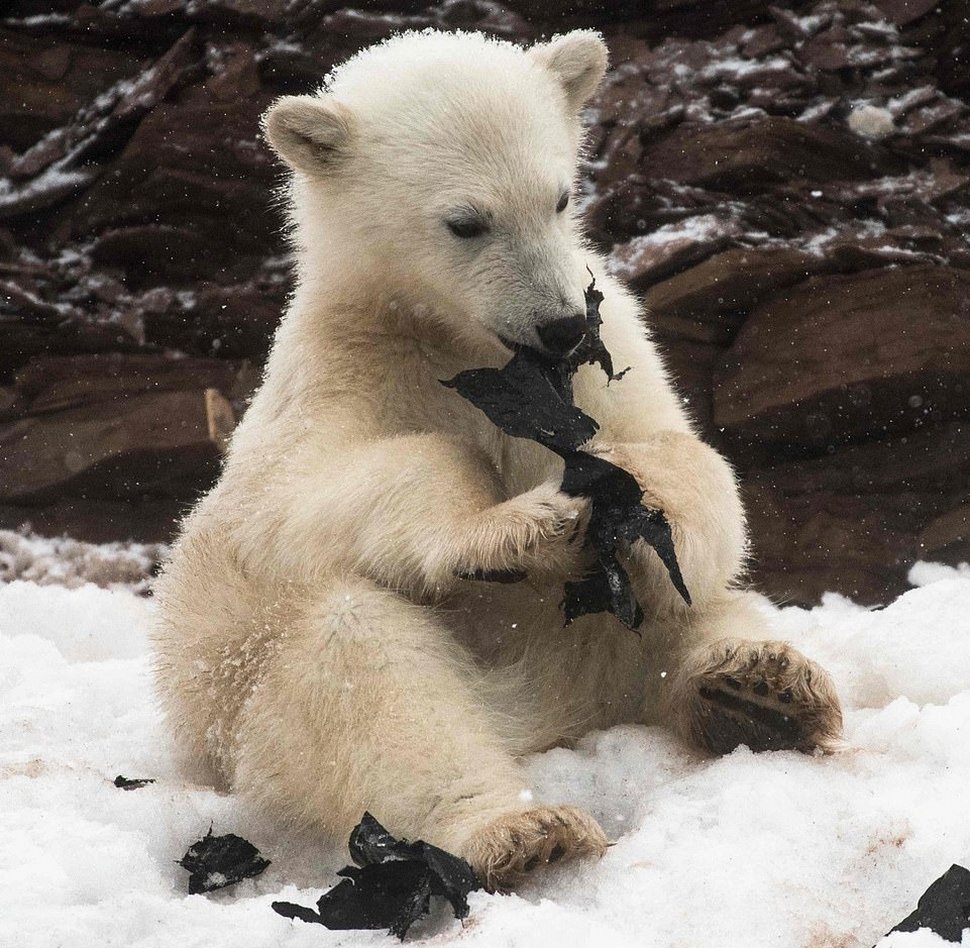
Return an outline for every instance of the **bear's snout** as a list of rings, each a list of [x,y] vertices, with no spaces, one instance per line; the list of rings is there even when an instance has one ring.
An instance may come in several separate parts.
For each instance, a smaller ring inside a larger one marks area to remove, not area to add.
[[[556,320],[537,327],[536,331],[543,346],[552,354],[558,356],[564,356],[578,346],[585,334],[587,324],[585,313],[580,313],[573,316]]]

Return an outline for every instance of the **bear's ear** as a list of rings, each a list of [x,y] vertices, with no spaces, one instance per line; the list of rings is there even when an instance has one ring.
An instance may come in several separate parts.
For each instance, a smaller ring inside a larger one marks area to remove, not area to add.
[[[262,117],[263,132],[274,151],[293,169],[312,175],[325,176],[335,169],[348,157],[354,126],[354,116],[347,107],[327,97],[303,95],[299,96],[285,96],[277,100]]]
[[[608,59],[608,50],[602,37],[597,31],[584,29],[573,31],[531,48],[528,55],[553,73],[564,89],[569,107],[574,112],[578,112],[597,88],[606,70]]]

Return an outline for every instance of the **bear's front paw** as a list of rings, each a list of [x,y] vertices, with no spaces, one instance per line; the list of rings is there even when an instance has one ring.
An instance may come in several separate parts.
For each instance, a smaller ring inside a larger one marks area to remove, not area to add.
[[[746,546],[744,518],[733,472],[720,455],[691,434],[680,432],[662,432],[640,443],[594,443],[591,451],[631,474],[643,491],[641,504],[662,511],[669,525],[680,569],[695,606],[699,608],[731,586],[743,566]],[[621,562],[629,570],[643,602],[655,613],[681,610],[681,600],[668,578],[665,568],[650,545],[638,539],[628,548],[621,549]]]
[[[834,750],[842,739],[842,715],[839,700],[829,675],[822,668],[786,643],[724,640],[698,650],[689,657],[674,686],[674,709],[680,728],[692,742],[712,752],[724,755],[743,743],[755,751],[795,749],[805,752]]]
[[[606,851],[607,841],[602,829],[592,817],[577,808],[566,806],[543,806],[502,816],[478,831],[463,849],[463,853],[489,891],[508,890],[533,871],[549,864],[584,857],[601,857]]]
[[[549,483],[517,496],[495,508],[494,516],[489,519],[485,545],[495,549],[494,560],[498,569],[521,569],[543,578],[556,579],[581,573],[585,559],[584,544],[589,515],[589,502],[586,498],[569,496],[561,492],[555,484]]]

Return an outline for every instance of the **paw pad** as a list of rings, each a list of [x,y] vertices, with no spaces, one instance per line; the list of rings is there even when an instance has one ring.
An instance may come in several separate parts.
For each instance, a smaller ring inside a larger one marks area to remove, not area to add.
[[[693,693],[691,712],[692,732],[699,742],[715,753],[725,754],[743,743],[755,751],[794,749],[808,752],[817,748],[828,749],[839,741],[842,727],[841,710],[833,687],[825,672],[798,652],[780,643],[755,646],[745,643],[724,650],[724,646],[710,651],[711,661],[690,675]]]

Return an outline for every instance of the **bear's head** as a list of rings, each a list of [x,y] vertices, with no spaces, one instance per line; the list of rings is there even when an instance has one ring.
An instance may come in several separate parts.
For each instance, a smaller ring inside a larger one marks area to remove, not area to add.
[[[338,289],[344,294],[380,287],[379,297],[394,311],[403,310],[454,341],[483,344],[485,337],[562,354],[578,343],[584,325],[585,245],[573,212],[572,192],[582,136],[579,112],[602,79],[608,54],[600,35],[581,29],[527,49],[472,33],[410,32],[368,49],[336,69],[317,94],[279,98],[264,116],[264,132],[272,147],[293,171],[289,192],[301,281],[350,281]]]

